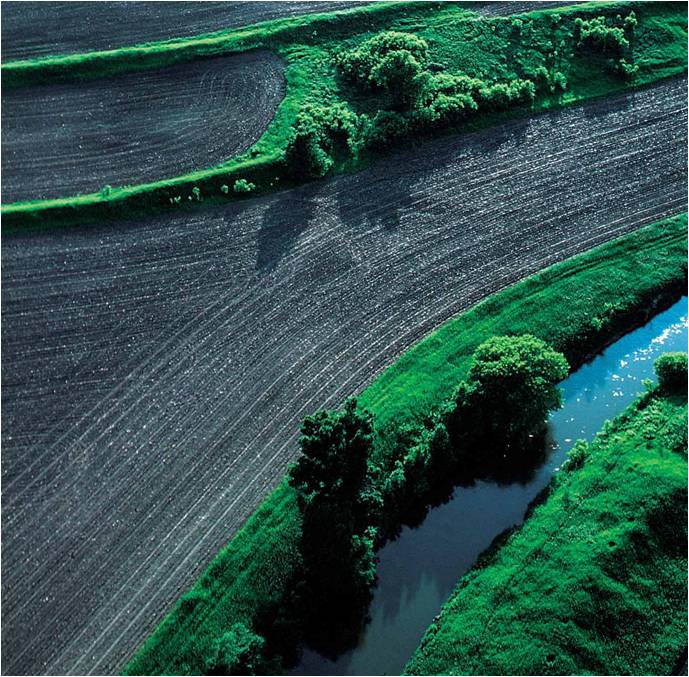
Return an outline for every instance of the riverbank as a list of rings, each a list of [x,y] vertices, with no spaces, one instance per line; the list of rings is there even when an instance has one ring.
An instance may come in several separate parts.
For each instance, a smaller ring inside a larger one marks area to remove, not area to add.
[[[532,333],[556,346],[575,364],[622,329],[641,325],[650,315],[669,305],[684,291],[686,276],[686,214],[655,224],[555,266],[496,295],[448,323],[408,352],[361,394],[359,402],[374,413],[378,435],[377,450],[378,456],[395,459],[398,432],[403,422],[418,424],[448,397],[465,374],[471,354],[482,341],[496,334]],[[231,622],[241,621],[273,638],[275,632],[272,625],[299,561],[298,544],[301,521],[292,491],[285,482],[277,488],[227,547],[219,554],[204,575],[149,638],[125,670],[130,674],[179,673],[200,673],[211,644]]]
[[[351,139],[349,152],[334,152],[330,174],[356,172],[395,147],[429,137],[479,129],[515,116],[524,116],[644,86],[686,72],[686,13],[672,5],[628,2],[596,3],[536,11],[513,18],[504,17],[482,18],[453,3],[376,3],[343,12],[279,20],[233,31],[114,50],[7,63],[2,66],[3,85],[13,87],[116,76],[141,69],[162,68],[172,64],[259,49],[270,49],[286,60],[286,95],[267,131],[249,151],[216,166],[139,185],[113,185],[96,192],[47,200],[32,200],[2,205],[4,227],[51,226],[127,218],[168,210],[193,209],[247,196],[224,189],[242,179],[255,184],[255,193],[270,192],[299,182],[285,162],[285,154],[298,114],[305,106],[355,119],[357,130],[369,128],[378,140],[373,146],[364,139]],[[372,33],[387,30],[411,33],[428,42],[429,74],[438,72],[447,77],[466,76],[486,86],[529,80],[534,88],[533,101],[483,105],[477,113],[439,119],[422,128],[415,127],[379,92],[366,93],[344,80],[333,64],[334,56],[361,45]],[[576,20],[603,16],[614,22],[619,12],[636,16],[633,44],[627,58],[636,70],[624,77],[610,69],[599,53],[581,50],[576,41]],[[393,136],[381,144],[381,137]]]
[[[495,539],[504,540],[504,534],[522,524],[530,506],[559,471],[576,439],[590,442],[607,421],[620,414],[643,392],[645,379],[655,380],[654,360],[664,353],[686,350],[688,301],[685,297],[670,308],[653,317],[650,322],[626,334],[571,374],[558,385],[562,395],[562,407],[551,413],[541,453],[529,464],[496,477],[490,474],[461,481],[451,493],[438,498],[443,502],[432,505],[421,524],[403,527],[398,537],[381,548],[378,554],[378,579],[369,610],[370,620],[363,630],[355,648],[332,660],[306,649],[293,675],[396,675],[401,673],[425,632],[453,591],[460,577],[466,573]]]
[[[674,395],[655,387],[603,429],[590,445],[580,443],[522,528],[480,560],[473,570],[464,576],[406,668],[408,674],[670,674],[687,643],[687,560],[686,556],[687,444],[686,432],[687,404],[685,391]]]

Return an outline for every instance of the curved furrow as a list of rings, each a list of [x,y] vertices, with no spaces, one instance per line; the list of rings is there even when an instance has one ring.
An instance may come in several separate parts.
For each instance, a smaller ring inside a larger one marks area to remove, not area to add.
[[[285,94],[284,63],[279,57],[267,51],[256,51],[141,72],[81,82],[78,88],[71,84],[45,85],[9,89],[2,94],[2,197],[4,202],[61,197],[97,191],[106,184],[121,185],[156,180],[216,165],[248,149],[266,129]]]
[[[241,417],[233,422],[226,434],[226,435],[230,435],[233,427],[234,427],[240,422],[242,418],[248,415],[261,401],[261,397],[257,397],[253,400],[253,404],[242,412]],[[117,472],[107,464],[103,469],[103,474],[107,476],[110,482],[114,482],[117,478],[117,475],[125,472],[124,468],[120,468]],[[264,357],[257,361],[255,367],[259,373],[265,369],[264,365],[266,352],[264,349]],[[184,430],[193,431],[193,421],[189,420],[184,420],[181,425]],[[156,432],[149,429],[148,433],[151,443],[155,444],[156,440]],[[107,503],[110,499],[110,492],[106,491],[101,498],[102,502]],[[192,467],[186,475],[190,475],[198,472],[198,468]],[[232,471],[234,464],[238,462],[239,459],[235,459],[228,467],[228,471]],[[205,353],[205,348],[204,344],[199,344],[196,349]],[[435,268],[439,268],[440,262],[436,261],[432,261],[430,264]],[[280,344],[284,337],[280,336],[279,335],[277,343]],[[64,524],[61,529],[68,529],[70,525]],[[216,369],[215,365],[209,365],[209,370]],[[548,224],[541,222],[539,227],[544,227]],[[178,377],[175,373],[172,376],[173,381]],[[54,535],[59,537],[60,530]],[[419,242],[419,246],[423,246],[423,242]],[[280,374],[277,378],[281,378],[284,374]],[[53,576],[55,576],[57,572],[53,571]],[[41,517],[40,512],[36,517]],[[183,481],[187,479],[187,477],[183,477]],[[11,584],[12,581],[11,576],[9,583]],[[318,352],[324,353],[323,349]],[[296,366],[296,362],[292,367],[293,368]],[[189,418],[190,419],[193,417],[193,413]],[[80,555],[77,551],[76,556]],[[214,413],[212,409],[210,414]],[[372,345],[369,349],[373,349]],[[28,602],[24,599],[24,603]],[[442,265],[445,265],[445,260]],[[268,354],[269,358],[272,355]],[[10,611],[11,607],[7,610]],[[534,205],[535,208],[538,205]],[[10,559],[10,564],[12,563]]]
[[[66,237],[38,234],[5,238],[3,249],[3,415],[4,478],[16,478],[13,468],[25,468],[28,480],[42,477],[30,494],[4,492],[3,609],[5,664],[11,671],[117,671],[146,633],[279,478],[296,452],[295,439],[301,415],[358,391],[403,350],[442,322],[488,293],[558,259],[682,207],[686,193],[686,93],[684,81],[674,81],[627,97],[543,116],[480,133],[438,141],[388,159],[358,175],[168,221],[77,231]],[[27,464],[23,456],[47,450],[40,467]],[[38,406],[47,423],[36,428]],[[55,296],[45,293],[54,282],[61,288]],[[68,374],[79,373],[79,391]],[[43,386],[32,386],[40,373]]]

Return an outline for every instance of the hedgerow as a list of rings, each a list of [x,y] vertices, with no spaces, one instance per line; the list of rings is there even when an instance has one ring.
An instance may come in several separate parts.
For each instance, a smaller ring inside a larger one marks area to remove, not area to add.
[[[275,51],[286,60],[286,96],[269,128],[257,143],[243,155],[220,165],[179,177],[83,195],[2,205],[3,228],[134,217],[180,206],[176,199],[182,195],[187,209],[200,203],[186,199],[195,185],[201,190],[206,205],[243,196],[230,189],[239,178],[255,184],[257,194],[297,182],[359,169],[401,141],[490,125],[509,116],[541,111],[655,82],[661,78],[687,72],[686,8],[680,3],[603,2],[533,12],[513,18],[478,18],[459,3],[415,2],[376,3],[333,15],[314,15],[280,20],[211,35],[93,53],[2,64],[3,86],[13,86],[107,76],[142,68],[157,68],[180,62],[261,48]],[[317,120],[356,116],[356,123],[344,142],[325,124],[304,121],[304,110]]]

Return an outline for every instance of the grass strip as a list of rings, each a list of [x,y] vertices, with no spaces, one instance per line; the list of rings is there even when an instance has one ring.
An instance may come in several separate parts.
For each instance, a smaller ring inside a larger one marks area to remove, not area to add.
[[[532,114],[644,86],[687,72],[687,8],[681,3],[600,2],[536,11],[516,17],[480,18],[458,3],[421,2],[381,2],[336,13],[287,18],[214,34],[84,54],[41,58],[2,64],[2,85],[14,87],[112,76],[119,73],[257,49],[270,49],[286,60],[286,95],[269,127],[255,145],[245,153],[216,166],[157,181],[131,186],[118,186],[83,195],[10,203],[1,207],[5,229],[29,224],[54,226],[82,222],[129,218],[158,211],[198,208],[201,203],[217,203],[246,197],[222,192],[222,186],[243,178],[257,185],[256,192],[263,193],[294,184],[283,158],[297,115],[304,106],[311,105],[326,109],[337,105],[368,120],[391,103],[377,93],[363,94],[338,76],[332,57],[357,46],[381,30],[411,32],[428,41],[430,58],[439,70],[452,74],[462,73],[489,83],[532,77],[538,67],[560,72],[567,78],[566,90],[555,93],[540,87],[532,105],[525,105],[501,112],[484,113],[463,123],[425,134],[429,136],[479,129],[518,115]],[[610,72],[605,60],[573,49],[574,20],[604,15],[610,17],[633,10],[638,18],[633,47],[633,61],[638,70],[629,80]],[[358,171],[389,150],[366,149],[356,154],[342,154],[331,171],[335,174]],[[200,200],[191,192],[196,188],[200,190]],[[414,135],[415,143],[425,135]]]
[[[462,579],[406,668],[406,674],[561,674],[670,674],[686,645],[687,629],[687,439],[686,435],[687,401],[683,394],[672,397],[657,389],[645,395],[612,422],[608,422],[590,445],[585,445],[583,466],[561,472],[552,481],[547,498],[501,548],[496,548]]]
[[[678,299],[686,288],[687,214],[683,214],[659,222],[556,265],[498,293],[442,326],[406,353],[370,385],[359,397],[359,402],[373,413],[377,430],[377,454],[392,454],[399,426],[421,420],[450,397],[468,369],[472,353],[479,344],[494,335],[530,333],[554,345],[576,368],[591,354]],[[213,641],[236,621],[261,630],[267,610],[279,606],[291,576],[301,563],[298,548],[301,520],[293,491],[284,480],[215,559],[191,590],[185,594],[127,665],[125,674],[200,674]]]

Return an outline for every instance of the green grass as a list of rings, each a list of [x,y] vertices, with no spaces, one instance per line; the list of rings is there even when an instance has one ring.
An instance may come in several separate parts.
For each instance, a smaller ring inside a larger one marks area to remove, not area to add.
[[[647,227],[550,268],[495,295],[445,325],[418,344],[381,375],[360,395],[359,402],[373,412],[378,433],[377,453],[384,456],[393,453],[395,435],[400,424],[419,420],[449,398],[460,379],[466,374],[473,350],[492,335],[529,332],[547,341],[567,356],[571,364],[579,365],[587,354],[600,348],[619,333],[641,323],[651,313],[669,305],[681,295],[686,287],[687,215],[683,214]],[[300,564],[298,549],[300,517],[292,489],[283,481],[241,530],[217,556],[189,594],[198,601],[194,604],[180,602],[146,641],[126,668],[126,674],[185,674],[202,672],[204,657],[214,639],[234,622],[243,621],[256,629],[267,608],[279,602],[289,585],[290,576]]]
[[[534,68],[542,64],[551,42],[563,40],[568,44],[557,67],[567,75],[568,89],[557,96],[541,92],[531,107],[483,115],[445,133],[480,128],[514,115],[526,115],[650,84],[660,79],[687,72],[687,9],[682,3],[605,2],[580,4],[569,8],[537,11],[522,16],[529,28],[516,31],[511,17],[480,19],[456,3],[383,2],[334,14],[310,15],[268,22],[209,35],[86,54],[43,58],[2,64],[2,85],[16,87],[45,82],[74,81],[262,48],[273,50],[286,60],[287,93],[267,131],[249,151],[220,165],[168,179],[132,186],[115,186],[109,194],[94,193],[47,200],[34,200],[3,205],[2,210],[6,228],[47,222],[51,225],[87,220],[132,217],[154,211],[198,207],[198,203],[181,207],[170,204],[170,199],[181,195],[184,204],[193,187],[199,186],[206,204],[242,198],[221,195],[220,187],[242,177],[255,183],[259,193],[291,185],[283,161],[285,147],[298,111],[307,102],[322,106],[341,104],[360,114],[371,115],[385,102],[380,96],[364,95],[338,79],[331,57],[385,29],[415,32],[430,43],[430,59],[450,73],[462,73],[491,82],[527,77]],[[571,36],[575,17],[626,12],[633,8],[639,18],[633,56],[640,69],[630,82],[609,74],[598,59],[575,52]],[[334,169],[336,173],[357,171],[375,159],[381,152],[366,151],[355,157],[340,158]]]
[[[436,621],[431,626],[406,669],[406,674],[556,674],[670,674],[687,642],[687,455],[686,436],[687,402],[684,396],[669,397],[656,392],[646,394],[600,433],[590,445],[582,468],[561,472],[552,483],[548,497],[502,547],[496,548],[462,579]]]

